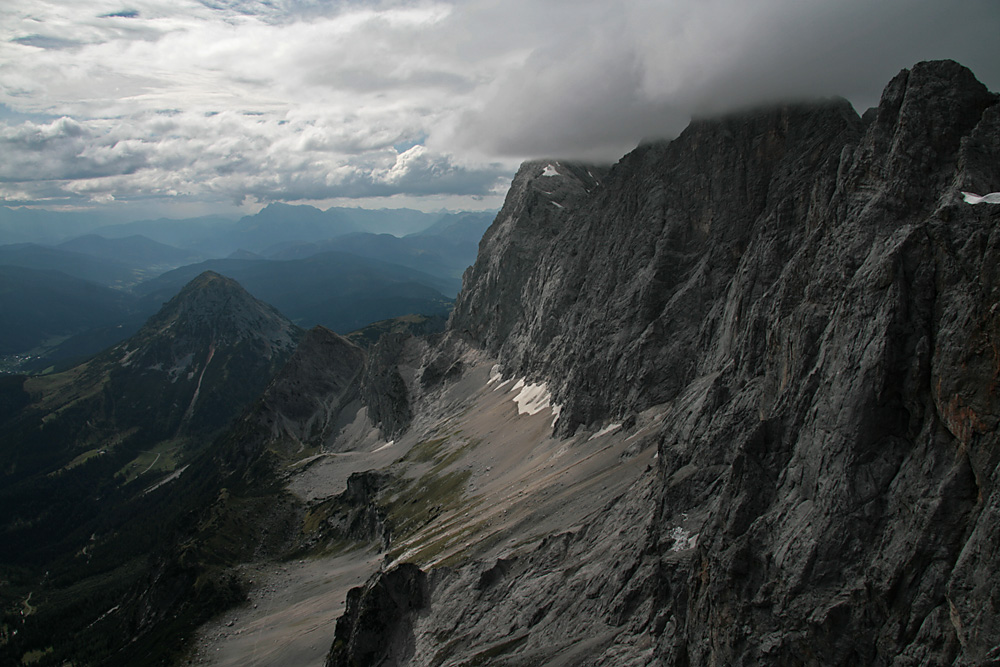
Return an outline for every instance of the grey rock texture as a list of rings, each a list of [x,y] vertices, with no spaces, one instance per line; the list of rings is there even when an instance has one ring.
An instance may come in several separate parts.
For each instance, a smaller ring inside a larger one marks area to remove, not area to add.
[[[504,345],[514,329],[522,322],[528,302],[533,298],[529,280],[540,266],[549,259],[543,253],[553,246],[573,214],[596,188],[606,172],[606,168],[556,161],[525,162],[515,175],[504,205],[493,224],[483,236],[475,265],[465,271],[462,290],[457,298],[449,326],[452,330],[468,332],[476,342],[494,351]]]
[[[360,389],[362,400],[368,410],[368,417],[372,424],[378,426],[386,439],[390,439],[406,430],[412,419],[412,412],[406,383],[399,371],[399,364],[403,362],[409,336],[397,333],[384,334],[369,350]]]
[[[1000,363],[1000,208],[964,205],[959,190],[992,191],[1000,184],[1000,106],[997,98],[956,62],[920,63],[895,77],[864,122],[843,99],[766,109],[695,121],[674,141],[640,146],[608,171],[563,163],[527,163],[519,172],[457,300],[449,329],[501,359],[505,375],[547,381],[564,410],[556,429],[564,434],[605,419],[624,420],[655,404],[669,412],[658,437],[657,484],[647,496],[631,493],[607,509],[621,522],[596,521],[562,539],[568,546],[555,559],[551,543],[517,562],[477,563],[431,574],[430,597],[417,625],[413,664],[453,664],[464,637],[474,637],[482,664],[839,665],[987,665],[1000,656],[1000,444],[997,434]],[[399,653],[384,664],[406,663]]]
[[[684,611],[675,615],[676,632],[660,639],[665,662],[749,664],[980,664],[997,643],[995,605],[983,591],[995,585],[995,557],[982,549],[977,533],[998,531],[995,515],[997,463],[994,314],[1000,283],[991,278],[997,259],[996,221],[960,203],[956,188],[983,176],[962,166],[983,143],[977,136],[997,136],[997,100],[957,64],[925,63],[897,76],[886,88],[875,119],[855,146],[845,146],[825,203],[813,184],[809,200],[816,212],[781,213],[792,204],[782,196],[744,252],[718,313],[701,325],[710,354],[702,356],[698,376],[676,399],[690,413],[668,424],[661,447],[662,523],[696,509],[710,509],[699,538],[699,559],[683,587],[686,605],[674,605],[675,593],[667,592],[658,606]]]
[[[697,365],[711,339],[703,326],[712,310],[725,307],[732,280],[749,245],[759,235],[775,238],[779,219],[804,231],[818,214],[811,199],[831,196],[843,146],[859,137],[862,124],[845,101],[829,103],[760,111],[722,119],[695,121],[676,141],[643,146],[619,161],[592,195],[568,200],[562,215],[568,219],[551,240],[533,233],[534,227],[518,218],[532,213],[518,193],[537,189],[517,179],[538,179],[531,170],[520,170],[508,200],[517,228],[527,229],[520,243],[532,243],[531,261],[524,266],[506,263],[499,233],[484,238],[481,256],[500,257],[501,271],[489,271],[490,262],[479,260],[468,275],[451,321],[451,328],[471,333],[475,341],[500,358],[506,373],[551,378],[564,408],[562,431],[608,416],[619,416],[672,398],[701,372]],[[772,254],[790,249],[773,247]],[[770,260],[767,270],[779,268]]]
[[[270,471],[272,462],[293,461],[318,449],[352,419],[360,405],[359,387],[366,360],[365,351],[341,336],[323,327],[317,326],[307,332],[294,352],[257,400],[223,438],[218,464],[229,474],[240,473],[244,475],[256,464],[262,464]]]
[[[429,602],[414,621],[415,651],[408,664],[433,665],[486,664],[492,665],[601,664],[622,667],[648,665],[656,659],[650,626],[657,620],[659,611],[654,606],[662,566],[660,558],[647,547],[653,525],[655,502],[653,484],[640,484],[614,499],[593,519],[548,536],[526,554],[484,562],[474,561],[456,569],[438,568],[429,574]],[[664,559],[666,563],[689,562],[690,552],[677,552]]]
[[[380,493],[387,484],[389,476],[375,470],[352,474],[348,477],[346,490],[336,496],[314,504],[307,511],[318,519],[320,525],[312,531],[306,547],[310,548],[321,544],[372,543],[387,546],[390,540],[390,532],[387,525],[385,511],[377,502]]]
[[[352,589],[348,596],[346,613],[337,621],[334,644],[326,662],[327,667],[372,667],[383,664],[399,664],[407,660],[412,651],[412,631],[410,627],[414,613],[426,604],[426,575],[414,565],[403,564],[370,581],[365,587]]]
[[[346,339],[322,326],[309,330],[288,362],[270,384],[262,398],[263,408],[271,430],[271,437],[276,441],[283,441],[286,447],[302,447],[307,444],[320,443],[329,438],[338,426],[341,413],[354,401],[358,399],[358,381],[365,362],[365,352]]]

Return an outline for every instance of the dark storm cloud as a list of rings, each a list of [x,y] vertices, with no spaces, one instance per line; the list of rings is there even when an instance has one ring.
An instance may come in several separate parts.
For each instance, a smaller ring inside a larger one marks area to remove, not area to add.
[[[1000,28],[1000,5],[990,0],[950,3],[908,2],[861,3],[857,2],[828,3],[824,6],[790,5],[780,18],[760,26],[760,38],[747,45],[739,59],[717,69],[691,89],[691,99],[699,111],[712,111],[769,100],[836,95],[847,97],[863,109],[876,103],[883,86],[900,70],[922,60],[949,58],[963,62],[996,87],[1000,73],[993,37]]]
[[[499,154],[616,157],[643,137],[674,136],[692,115],[712,114],[767,102],[833,96],[845,96],[863,110],[876,102],[882,88],[899,70],[925,59],[953,58],[967,65],[995,90],[1000,84],[1000,64],[995,43],[1000,30],[1000,5],[989,0],[952,3],[897,1],[876,3],[855,1],[830,2],[775,0],[750,3],[721,0],[700,3],[664,2],[628,3],[611,9],[589,3],[590,25],[538,46],[520,69],[508,72],[482,103],[462,115],[454,134],[457,143]]]

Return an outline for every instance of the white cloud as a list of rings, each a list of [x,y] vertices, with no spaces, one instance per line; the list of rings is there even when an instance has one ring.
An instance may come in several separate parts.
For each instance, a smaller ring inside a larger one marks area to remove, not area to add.
[[[128,201],[175,198],[221,202],[396,197],[496,197],[498,179],[509,178],[520,158],[548,156],[613,160],[642,138],[675,134],[693,113],[710,113],[776,98],[844,94],[861,106],[874,103],[882,86],[900,69],[922,59],[952,57],[968,65],[992,88],[1000,87],[1000,67],[993,48],[1000,21],[989,0],[971,0],[948,4],[911,0],[824,2],[820,0],[708,0],[550,1],[512,0],[327,2],[319,0],[93,0],[6,0],[0,8],[0,103],[13,113],[0,118],[0,196],[7,201]],[[977,17],[975,21],[952,21],[955,14]]]

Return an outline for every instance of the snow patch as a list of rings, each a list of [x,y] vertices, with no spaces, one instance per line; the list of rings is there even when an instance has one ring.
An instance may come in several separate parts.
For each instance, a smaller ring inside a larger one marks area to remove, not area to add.
[[[970,192],[962,191],[961,193],[966,203],[974,205],[982,203],[995,204],[1000,204],[1000,192],[989,193],[981,196]]]
[[[386,449],[394,445],[394,440],[390,440],[383,445],[372,451],[375,453]]]
[[[548,164],[542,174],[542,176],[548,177],[561,175],[553,164]]]
[[[691,549],[696,546],[699,534],[691,535],[687,530],[679,525],[671,530],[669,536],[673,541],[670,551],[677,552]]]
[[[513,386],[512,391],[520,391],[513,399],[518,407],[518,415],[523,414],[534,415],[544,409],[552,407],[552,398],[546,383],[530,384],[526,384],[524,379],[522,378]]]
[[[546,408],[553,414],[552,425],[553,429],[560,416],[563,405],[552,402],[552,396],[546,383],[527,383],[523,377],[515,380],[511,378],[498,384],[492,391],[500,389],[512,382],[515,382],[508,392],[516,394],[512,399],[517,405],[519,415],[534,415]],[[491,376],[491,382],[495,380]]]
[[[119,363],[121,366],[126,367],[130,366],[131,362],[131,357],[135,355],[138,350],[138,348],[131,350],[126,350],[125,354],[122,358]]]
[[[496,364],[492,367],[490,377],[486,385],[489,386],[496,383],[496,386],[492,389],[495,391],[501,389],[509,384],[513,381],[513,377],[506,380],[502,380],[502,367],[500,364]]]
[[[618,430],[622,427],[622,423],[614,423],[605,427],[599,431],[590,436],[588,441],[596,439],[603,436],[614,432]]]

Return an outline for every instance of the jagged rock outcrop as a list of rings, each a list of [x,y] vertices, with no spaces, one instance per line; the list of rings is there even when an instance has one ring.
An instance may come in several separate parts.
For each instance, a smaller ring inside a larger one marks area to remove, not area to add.
[[[400,365],[404,358],[408,337],[402,334],[391,333],[383,335],[370,349],[366,361],[360,390],[363,402],[367,408],[368,417],[372,424],[378,426],[386,439],[391,439],[405,430],[412,420],[412,412],[406,383],[400,372]]]
[[[416,565],[404,564],[388,571],[362,588],[352,589],[348,595],[346,613],[337,621],[334,643],[326,663],[327,667],[372,667],[383,664],[403,664],[412,655],[413,643],[411,624],[414,613],[424,607],[426,600],[427,577]]]
[[[528,292],[528,279],[543,260],[541,254],[565,228],[570,217],[597,187],[605,174],[607,168],[559,161],[531,161],[523,164],[515,175],[504,204],[495,221],[483,236],[475,265],[465,271],[462,290],[457,298],[449,325],[452,330],[468,332],[476,342],[493,351],[506,344],[508,336],[523,316],[526,303],[536,296]]]
[[[770,226],[769,237],[776,238],[775,217],[797,222],[802,230],[816,225],[814,200],[828,199],[833,189],[843,147],[859,138],[862,124],[845,100],[739,114],[725,119],[696,121],[674,142],[651,144],[638,148],[615,165],[592,196],[569,201],[562,215],[572,216],[552,239],[530,234],[519,242],[533,245],[534,269],[484,274],[479,261],[468,276],[452,319],[452,328],[471,332],[476,341],[498,356],[509,374],[553,378],[557,400],[564,404],[563,431],[609,416],[619,416],[672,398],[700,372],[696,365],[710,339],[701,328],[712,308],[720,308],[749,243]],[[495,297],[479,285],[504,284],[505,306],[495,306]],[[492,236],[484,238],[482,255],[504,254]],[[540,180],[531,170],[520,170],[518,178]],[[511,216],[531,216],[531,209],[517,209]],[[535,189],[524,182],[511,191]]]
[[[495,646],[506,665],[570,661],[575,664],[986,665],[1000,659],[1000,607],[995,594],[1000,563],[1000,442],[997,437],[1000,330],[1000,207],[966,206],[959,190],[992,191],[1000,184],[1000,103],[965,67],[946,61],[918,64],[890,81],[875,112],[861,119],[843,99],[787,106],[695,121],[674,141],[641,146],[606,172],[558,163],[530,163],[521,169],[457,301],[449,329],[500,358],[505,375],[546,381],[563,407],[557,429],[562,435],[612,417],[624,421],[649,406],[664,406],[649,530],[625,531],[615,549],[600,548],[617,527],[600,521],[566,539],[576,556],[537,557],[503,565],[475,563],[436,576],[413,643],[421,664],[446,664],[461,647],[442,637],[476,637],[477,646]],[[613,638],[571,651],[553,640],[578,626],[619,628]],[[566,600],[550,587],[553,573],[595,595]],[[641,518],[642,496],[625,494],[608,511]],[[508,624],[487,620],[491,609],[506,610]],[[535,616],[515,603],[530,593]],[[560,181],[566,190],[557,200],[546,199]]]
[[[372,543],[387,547],[391,537],[384,510],[378,503],[379,495],[384,489],[391,476],[373,470],[352,474],[348,477],[346,489],[337,496],[313,503],[306,514],[305,525],[311,528],[308,547],[312,547],[319,544]]]
[[[264,410],[271,420],[272,438],[301,446],[306,443],[317,444],[324,442],[340,424],[341,412],[358,398],[358,381],[365,362],[364,351],[346,339],[327,329],[318,326],[308,331],[291,358],[275,378],[262,397]]]
[[[223,438],[223,447],[220,452],[220,466],[229,472],[247,469],[273,455],[288,461],[302,456],[307,450],[315,450],[352,419],[358,406],[360,377],[365,363],[365,352],[346,339],[323,327],[317,326],[307,332],[289,360],[277,374],[260,397]]]
[[[885,91],[876,118],[856,145],[844,147],[834,188],[811,226],[798,215],[767,217],[768,234],[757,233],[731,283],[718,319],[706,321],[710,355],[702,355],[698,378],[677,399],[691,413],[667,425],[660,451],[664,488],[661,523],[679,523],[683,513],[709,510],[699,531],[699,557],[687,579],[662,598],[660,606],[677,610],[674,635],[662,639],[664,661],[790,664],[978,664],[994,646],[995,614],[981,614],[992,602],[954,590],[967,576],[961,561],[982,550],[971,537],[988,518],[996,481],[996,450],[994,364],[990,341],[995,335],[990,311],[1000,285],[982,280],[997,260],[995,222],[961,203],[956,187],[979,176],[956,170],[979,133],[996,134],[997,99],[955,63],[926,63],[898,75]],[[977,568],[992,568],[992,556],[979,555]],[[787,242],[784,258],[772,250]],[[678,588],[688,600],[675,605]]]

